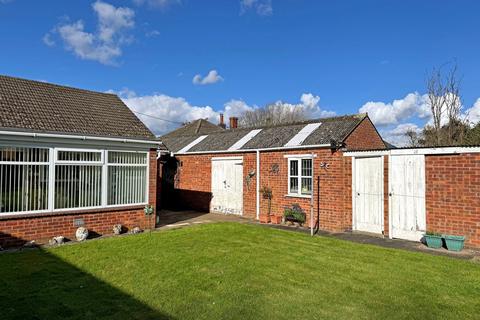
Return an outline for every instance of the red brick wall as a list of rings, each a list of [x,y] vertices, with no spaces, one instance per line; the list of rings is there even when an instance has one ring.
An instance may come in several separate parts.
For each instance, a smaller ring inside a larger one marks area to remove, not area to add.
[[[480,247],[480,154],[445,155],[429,155],[425,156],[426,168],[426,196],[427,230],[454,235],[461,235],[466,236],[466,245],[471,246]]]
[[[247,217],[256,218],[256,206],[255,202],[256,190],[256,176],[252,177],[248,183],[246,177],[249,172],[256,170],[256,155],[253,151],[252,153],[240,153],[236,154],[232,153],[220,154],[196,155],[191,155],[177,156],[180,164],[177,170],[176,180],[175,185],[177,200],[192,209],[200,211],[208,212],[211,198],[211,161],[213,157],[243,157],[243,215]]]
[[[337,231],[343,231],[351,228],[351,207],[351,177],[349,182],[348,177],[351,173],[351,159],[344,157],[341,151],[333,152],[329,149],[316,149],[312,150],[279,151],[275,152],[261,153],[261,178],[260,183],[261,187],[265,186],[271,188],[273,196],[271,206],[271,213],[277,215],[283,215],[285,207],[297,204],[301,207],[306,214],[306,225],[310,226],[311,198],[302,198],[287,196],[288,190],[288,159],[283,156],[288,155],[297,155],[314,153],[316,157],[314,160],[314,221],[316,222],[318,214],[320,217],[320,228],[324,230]],[[261,198],[261,214],[266,214],[268,211],[268,200]],[[279,169],[278,173],[274,173],[272,169],[272,165],[278,165]],[[322,162],[327,163],[329,168],[325,169],[319,167]],[[350,196],[346,197],[347,192]]]
[[[26,241],[35,240],[41,243],[46,241],[50,238],[61,235],[74,240],[76,228],[73,223],[75,219],[83,218],[85,226],[91,234],[112,234],[113,224],[122,224],[128,229],[138,226],[144,229],[153,228],[155,225],[155,215],[146,217],[142,206],[129,207],[87,210],[80,210],[75,212],[59,213],[34,214],[22,217],[2,218],[0,221],[0,245],[4,247],[20,245]],[[156,150],[151,150],[149,156],[150,167],[149,168],[149,204],[155,207],[157,191],[156,183],[157,169]]]
[[[385,148],[385,144],[373,124],[367,116],[348,137],[345,141],[346,147],[350,150],[380,149]]]
[[[310,199],[285,196],[288,192],[288,160],[283,156],[289,154],[305,154],[313,152],[318,156],[314,159],[315,173],[315,187],[320,179],[320,225],[322,229],[337,231],[351,229],[351,159],[343,156],[341,152],[333,152],[329,149],[317,149],[313,150],[307,150],[264,152],[260,153],[261,170],[260,187],[271,187],[273,196],[271,207],[271,214],[283,215],[285,206],[290,206],[298,203],[307,214],[307,226],[310,220]],[[202,155],[189,155],[177,156],[182,163],[177,172],[176,190],[182,194],[181,198],[184,203],[188,203],[191,208],[198,210],[208,210],[208,204],[204,203],[205,199],[203,195],[211,192],[211,157],[243,157],[243,188],[244,192],[243,201],[244,210],[243,215],[252,218],[256,218],[256,176],[252,177],[249,184],[245,178],[249,172],[256,170],[256,152],[250,153]],[[266,214],[268,210],[268,200],[260,197],[260,204],[261,214]],[[315,188],[315,198],[314,217],[317,218],[319,201],[317,192]],[[323,169],[319,167],[321,162],[329,163],[329,169]],[[279,166],[276,174],[272,168],[275,163]],[[346,193],[350,194],[347,198]]]

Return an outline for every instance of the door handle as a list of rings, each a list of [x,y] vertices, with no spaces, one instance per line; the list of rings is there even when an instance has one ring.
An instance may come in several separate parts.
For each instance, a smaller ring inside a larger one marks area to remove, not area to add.
[[[361,193],[357,192],[357,196],[360,196],[360,194]]]

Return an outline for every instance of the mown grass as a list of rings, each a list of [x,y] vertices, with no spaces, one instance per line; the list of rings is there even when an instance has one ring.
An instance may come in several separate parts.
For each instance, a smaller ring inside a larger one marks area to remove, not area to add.
[[[480,265],[450,258],[363,245],[322,237],[311,238],[307,235],[255,226],[231,223],[217,223],[148,234],[104,239],[44,250],[31,250],[0,255],[0,310],[2,319],[157,319],[164,318],[187,319],[436,319],[477,319],[480,315]]]

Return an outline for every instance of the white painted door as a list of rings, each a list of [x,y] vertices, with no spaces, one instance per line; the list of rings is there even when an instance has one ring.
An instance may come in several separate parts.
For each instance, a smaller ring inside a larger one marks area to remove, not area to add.
[[[425,232],[426,226],[425,191],[425,162],[424,155],[392,155],[390,162],[390,177],[389,182],[391,231],[392,237],[416,241],[420,240]]]
[[[220,213],[242,215],[243,207],[243,160],[240,158],[212,158],[212,198],[210,211]]]
[[[353,230],[375,233],[382,233],[383,229],[383,221],[384,217],[383,210],[383,157],[367,157],[365,158],[355,158],[354,163],[354,203],[353,226]]]

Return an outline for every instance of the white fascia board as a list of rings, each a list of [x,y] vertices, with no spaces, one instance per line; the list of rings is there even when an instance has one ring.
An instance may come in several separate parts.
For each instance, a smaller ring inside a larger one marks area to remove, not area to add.
[[[123,138],[102,137],[98,136],[72,135],[63,134],[41,133],[28,132],[10,131],[0,131],[0,135],[21,137],[42,138],[70,139],[88,141],[106,141],[126,143],[140,144],[144,144],[157,145],[162,143],[156,140],[143,140]]]
[[[193,147],[202,141],[209,136],[207,135],[202,135],[196,139],[180,150],[179,149],[178,153],[185,153]]]
[[[308,124],[304,127],[292,138],[283,146],[289,147],[301,145],[310,134],[318,128],[321,124],[322,123],[310,123],[312,124]]]
[[[229,151],[238,150],[240,149],[254,137],[261,131],[263,130],[261,129],[254,129],[249,132],[239,140],[235,143],[228,149]]]
[[[480,153],[480,147],[440,147],[438,148],[422,148],[400,149],[383,150],[361,151],[347,151],[343,153],[344,156],[363,157],[385,155],[432,155],[451,154],[474,153]]]
[[[284,155],[284,158],[315,158],[318,156],[315,154],[309,153],[311,154],[296,154]]]

